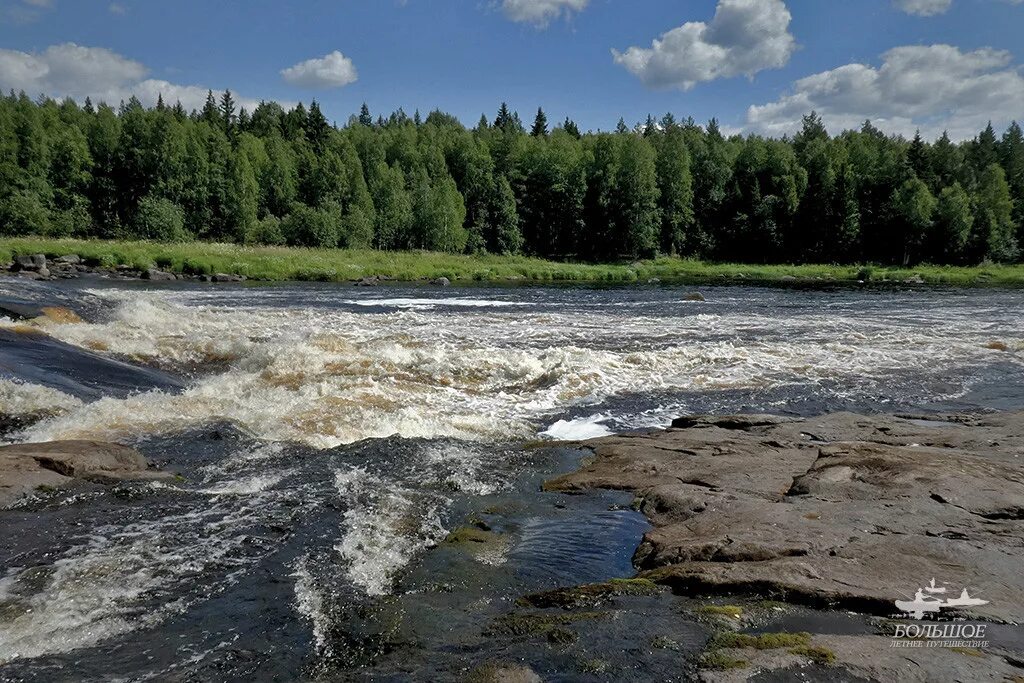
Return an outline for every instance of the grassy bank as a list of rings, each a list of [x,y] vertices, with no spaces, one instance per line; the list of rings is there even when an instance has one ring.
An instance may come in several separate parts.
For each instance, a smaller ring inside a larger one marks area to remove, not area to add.
[[[410,281],[446,277],[454,281],[516,281],[644,282],[655,277],[663,281],[713,282],[723,280],[782,282],[795,278],[802,281],[856,281],[867,276],[873,281],[903,281],[915,277],[932,284],[1024,286],[1024,265],[992,265],[975,267],[923,266],[907,268],[813,265],[771,265],[723,264],[672,258],[661,258],[626,264],[587,264],[561,263],[526,257],[486,255],[470,256],[425,252],[386,252],[366,250],[326,250],[277,247],[249,247],[231,244],[191,243],[162,243],[30,238],[0,238],[0,263],[9,261],[16,255],[43,253],[51,258],[76,253],[90,264],[107,267],[125,265],[140,269],[155,267],[180,273],[197,274],[230,273],[262,280],[348,281],[375,275]]]

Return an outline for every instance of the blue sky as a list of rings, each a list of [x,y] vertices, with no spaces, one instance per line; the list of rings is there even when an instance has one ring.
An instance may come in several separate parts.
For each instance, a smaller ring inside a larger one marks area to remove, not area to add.
[[[288,103],[316,98],[330,117],[342,124],[365,100],[374,112],[442,108],[472,125],[483,111],[490,117],[504,99],[528,121],[540,104],[554,121],[570,115],[585,129],[612,129],[620,116],[630,123],[668,111],[703,121],[716,115],[729,130],[777,133],[789,132],[807,109],[820,109],[833,130],[855,124],[869,116],[884,128],[910,135],[917,128],[933,136],[948,128],[955,137],[969,137],[990,117],[999,127],[1024,115],[1024,48],[1020,41],[1024,20],[1022,0],[343,0],[270,1],[125,0],[0,0],[0,86],[36,94],[114,99],[134,91],[146,102],[159,91],[192,107],[205,90],[229,87],[246,100],[275,99]],[[651,42],[674,30],[657,49]]]

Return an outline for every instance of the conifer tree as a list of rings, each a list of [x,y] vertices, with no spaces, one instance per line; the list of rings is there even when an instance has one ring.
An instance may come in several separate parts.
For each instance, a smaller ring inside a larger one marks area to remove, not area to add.
[[[536,137],[546,137],[548,133],[547,122],[547,118],[542,108],[538,108],[537,112],[531,131],[531,136]]]
[[[358,119],[358,123],[368,127],[373,126],[374,122],[373,118],[367,104],[364,102],[361,107]]]

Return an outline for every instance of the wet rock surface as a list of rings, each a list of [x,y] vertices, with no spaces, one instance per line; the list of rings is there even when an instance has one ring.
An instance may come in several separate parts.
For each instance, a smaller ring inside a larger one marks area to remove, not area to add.
[[[681,417],[670,430],[582,441],[594,454],[579,471],[545,482],[548,491],[579,492],[596,488],[631,490],[653,525],[633,557],[640,576],[672,587],[679,594],[735,594],[774,598],[821,608],[842,608],[870,614],[894,615],[896,599],[907,599],[932,576],[989,601],[945,616],[1014,624],[1024,619],[1024,580],[1019,569],[1024,539],[1024,414],[1018,412],[979,416],[870,416],[842,413],[804,419],[763,415]],[[997,648],[983,651],[895,649],[884,635],[839,635],[814,638],[814,646],[830,653],[849,680],[999,680],[1022,673],[1017,658]],[[757,651],[715,651],[715,665],[702,674],[706,680],[746,680],[760,671],[776,672],[763,680],[786,680],[790,674],[816,680],[808,666],[823,667],[802,649]]]
[[[597,457],[580,471],[548,482],[547,490],[580,491],[591,488],[629,489],[637,492],[655,528],[647,534],[633,559],[652,579],[680,588],[771,593],[812,604],[842,606],[882,614],[893,613],[893,600],[914,592],[916,581],[932,576],[998,599],[972,609],[974,615],[997,621],[1024,621],[1024,579],[1018,569],[1024,539],[1024,468],[1018,459],[1024,451],[1024,414],[1014,413],[941,421],[839,413],[811,419],[741,416],[676,420],[685,427],[642,435],[609,437],[586,442]]]
[[[0,508],[4,508],[37,491],[66,486],[78,481],[106,484],[128,481],[162,480],[171,478],[175,475],[152,469],[141,453],[130,447],[112,443],[84,441],[61,441],[0,446]]]

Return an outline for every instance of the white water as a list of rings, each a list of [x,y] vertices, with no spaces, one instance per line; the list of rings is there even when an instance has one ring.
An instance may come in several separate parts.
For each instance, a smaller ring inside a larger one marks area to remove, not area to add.
[[[110,321],[97,324],[40,323],[47,332],[69,343],[114,355],[176,368],[213,367],[181,395],[153,392],[122,399],[108,398],[85,405],[57,401],[61,414],[29,430],[26,439],[95,438],[117,439],[172,432],[206,422],[229,421],[261,440],[298,441],[320,449],[390,435],[412,438],[450,437],[480,441],[531,438],[547,424],[565,439],[599,434],[596,424],[584,433],[545,418],[575,407],[582,407],[625,394],[770,388],[793,384],[844,383],[850,393],[870,393],[896,373],[986,361],[996,353],[1020,362],[1021,337],[994,336],[969,320],[948,315],[932,325],[888,317],[883,310],[862,315],[840,310],[790,317],[751,311],[660,316],[630,312],[633,301],[580,310],[557,303],[504,312],[514,302],[485,299],[384,298],[353,300],[361,306],[415,305],[420,308],[373,314],[330,307],[217,306],[215,297],[196,303],[194,294],[98,290],[92,294],[117,303]],[[609,429],[646,425],[643,416],[615,415]],[[1010,353],[985,348],[995,338],[1011,345]]]
[[[345,514],[331,541],[349,582],[371,597],[390,593],[407,563],[447,535],[444,519],[454,492],[485,496],[508,485],[496,459],[505,456],[496,444],[538,436],[570,440],[604,435],[620,429],[661,425],[687,409],[684,392],[757,391],[793,386],[804,396],[819,391],[889,400],[899,397],[897,376],[951,376],[956,368],[993,362],[1024,363],[1022,331],[999,310],[947,310],[937,303],[893,311],[866,300],[863,307],[823,305],[796,315],[770,308],[668,302],[663,313],[642,301],[606,301],[585,305],[563,300],[524,305],[512,299],[392,297],[293,303],[262,300],[276,292],[253,292],[253,301],[225,305],[217,291],[157,292],[98,290],[91,293],[113,305],[111,316],[101,323],[38,322],[46,332],[66,342],[116,357],[197,373],[182,394],[153,392],[86,403],[45,387],[0,380],[0,413],[19,415],[46,412],[51,415],[19,437],[29,441],[65,438],[135,439],[229,421],[254,438],[251,444],[200,470],[198,483],[163,485],[202,495],[206,506],[162,519],[92,528],[82,542],[61,554],[45,572],[15,566],[0,579],[0,605],[28,607],[0,626],[0,661],[82,648],[138,628],[156,624],[204,598],[193,586],[194,577],[210,573],[220,576],[210,590],[222,590],[257,557],[243,553],[247,530],[279,506],[288,480],[303,464],[291,461],[284,443],[297,442],[318,450],[389,435],[436,440],[416,445],[413,456],[389,469],[372,462],[336,467],[328,494]],[[318,649],[327,650],[329,623],[306,557],[294,564],[295,609],[310,622]],[[953,380],[936,398],[960,396],[971,387]],[[140,609],[154,594],[162,597],[159,610]],[[631,397],[669,396],[662,404]],[[996,340],[1010,351],[988,348]],[[482,561],[502,562],[501,552]]]

